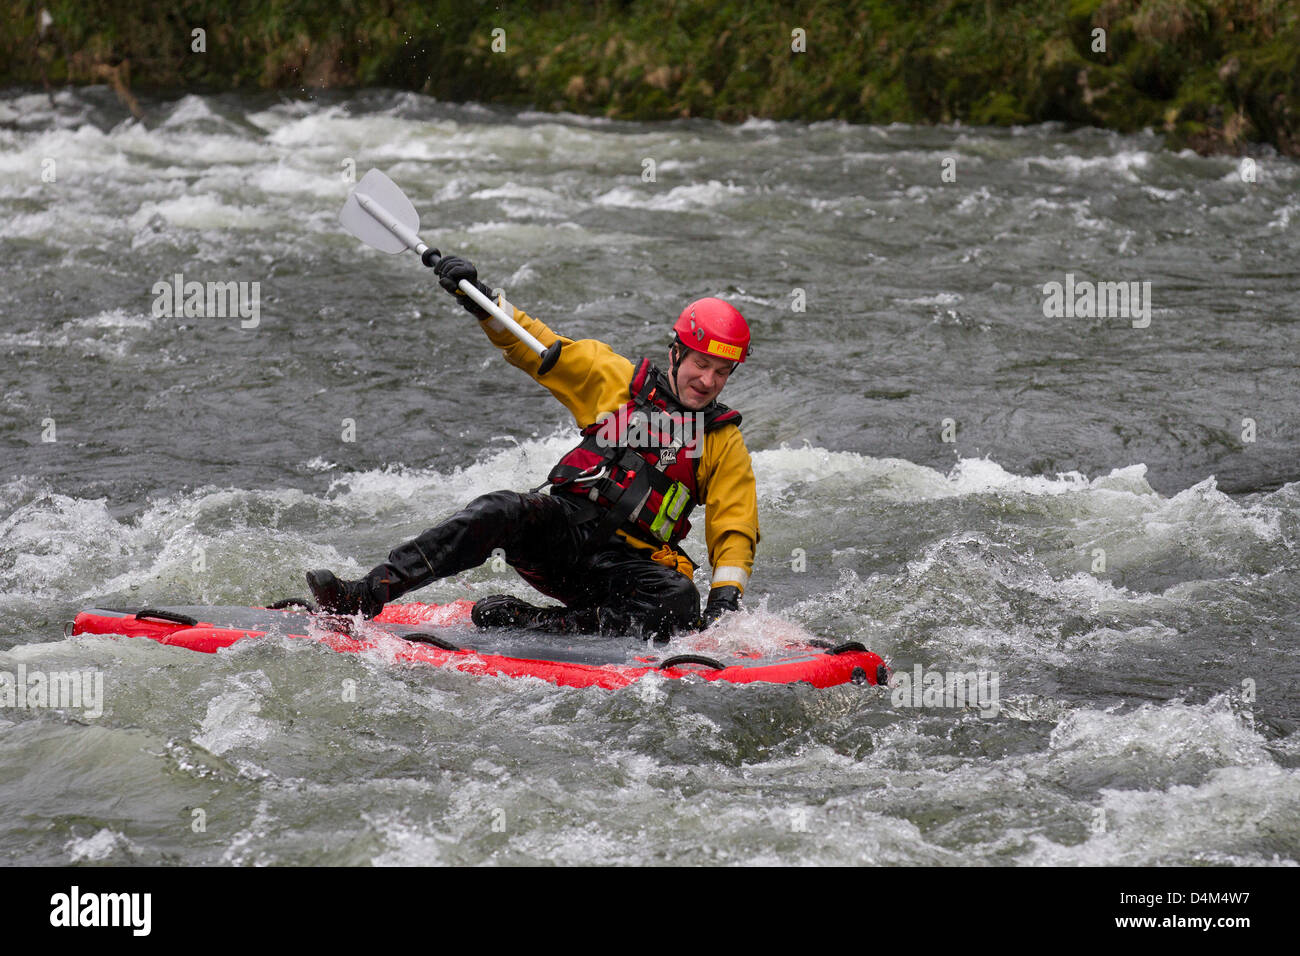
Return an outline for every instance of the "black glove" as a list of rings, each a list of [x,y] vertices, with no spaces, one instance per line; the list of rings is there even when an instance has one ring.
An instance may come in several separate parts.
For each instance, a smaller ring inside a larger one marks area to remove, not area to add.
[[[478,280],[477,270],[470,261],[454,256],[447,256],[440,259],[434,270],[442,287],[454,295],[465,309],[480,320],[488,318],[489,313],[478,305],[468,296],[459,290],[458,285],[462,279],[466,279],[488,298],[495,300],[492,290]]]
[[[710,626],[718,620],[725,611],[738,611],[741,592],[738,587],[731,585],[724,585],[710,589],[709,597],[703,614],[702,629]]]

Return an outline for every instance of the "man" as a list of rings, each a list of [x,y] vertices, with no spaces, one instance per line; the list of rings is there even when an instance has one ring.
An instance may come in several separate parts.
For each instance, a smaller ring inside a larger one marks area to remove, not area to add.
[[[435,268],[442,286],[457,296],[509,362],[542,383],[572,413],[584,436],[580,444],[563,457],[547,478],[548,494],[501,491],[480,496],[452,517],[397,548],[362,580],[344,582],[327,570],[307,572],[308,585],[323,610],[372,617],[397,596],[485,562],[497,548],[527,582],[564,606],[538,607],[508,595],[494,595],[476,602],[472,617],[478,627],[514,626],[566,633],[629,634],[666,640],[673,632],[710,625],[725,611],[737,609],[750,573],[759,536],[755,484],[750,457],[739,432],[740,414],[715,401],[730,376],[749,354],[750,333],[741,313],[719,299],[703,299],[689,305],[676,322],[668,375],[644,359],[635,366],[600,341],[563,339],[560,359],[544,376],[539,374],[540,357],[456,287],[463,278],[491,298],[471,262],[447,256]],[[705,505],[706,538],[713,575],[702,622],[692,563],[677,546],[690,527],[687,515],[695,504]],[[497,304],[546,347],[558,340],[554,332],[500,298]]]

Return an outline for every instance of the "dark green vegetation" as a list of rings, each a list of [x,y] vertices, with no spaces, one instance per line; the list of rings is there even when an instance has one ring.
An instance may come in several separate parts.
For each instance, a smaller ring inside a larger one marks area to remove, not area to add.
[[[413,89],[445,99],[517,104],[633,119],[703,116],[735,121],[753,115],[782,119],[1005,124],[1055,120],[1130,131],[1148,127],[1168,133],[1171,145],[1207,151],[1243,151],[1250,143],[1269,142],[1286,155],[1300,155],[1300,4],[1290,0],[948,0],[944,2],[816,0],[794,5],[773,0],[726,0],[712,4],[657,0],[581,3],[446,0],[401,4],[386,0],[273,0],[263,3],[204,0],[140,5],[132,0],[11,0],[0,22],[0,85],[110,82],[127,98],[126,89],[209,91],[387,86]],[[195,52],[194,29],[204,29],[204,51]],[[53,20],[40,38],[41,9]]]

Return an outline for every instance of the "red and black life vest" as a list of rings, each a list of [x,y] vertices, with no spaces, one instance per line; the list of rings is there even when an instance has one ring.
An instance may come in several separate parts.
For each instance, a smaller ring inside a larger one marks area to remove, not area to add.
[[[601,545],[619,528],[645,541],[676,545],[690,531],[689,515],[698,501],[696,465],[703,452],[704,434],[722,426],[741,423],[740,413],[715,401],[699,412],[690,410],[677,401],[664,374],[644,358],[637,364],[629,385],[631,400],[582,430],[582,442],[562,457],[548,476],[552,494],[563,493],[584,498],[606,513],[588,541],[592,548]]]

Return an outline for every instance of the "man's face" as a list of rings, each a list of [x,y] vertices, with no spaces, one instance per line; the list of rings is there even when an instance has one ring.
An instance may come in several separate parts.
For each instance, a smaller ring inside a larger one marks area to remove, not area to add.
[[[700,410],[717,398],[731,373],[734,362],[718,357],[687,349],[679,366],[675,383],[679,400],[690,410]]]

